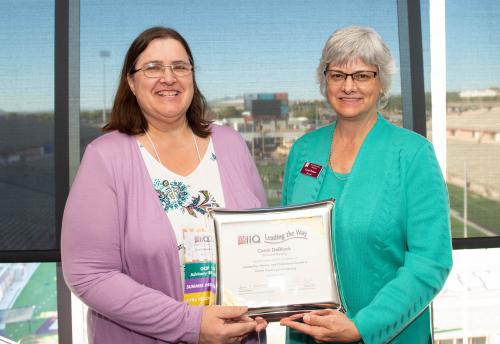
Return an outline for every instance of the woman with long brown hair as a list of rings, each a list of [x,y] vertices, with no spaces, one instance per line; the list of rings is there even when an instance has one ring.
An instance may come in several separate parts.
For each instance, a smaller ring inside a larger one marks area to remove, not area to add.
[[[65,280],[73,292],[89,306],[89,337],[92,343],[233,343],[248,337],[267,326],[264,320],[245,317],[246,307],[223,307],[213,305],[216,280],[214,238],[208,227],[207,211],[211,206],[239,209],[267,206],[261,180],[245,143],[239,134],[230,128],[214,125],[205,119],[205,101],[196,83],[194,59],[187,43],[179,33],[169,28],[155,27],[143,32],[134,40],[126,55],[109,123],[105,127],[106,134],[89,144],[68,198],[63,220],[62,239],[62,261]]]

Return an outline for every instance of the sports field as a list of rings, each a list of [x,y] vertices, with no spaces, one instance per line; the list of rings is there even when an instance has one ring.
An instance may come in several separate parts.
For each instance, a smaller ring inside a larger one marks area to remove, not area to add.
[[[449,174],[463,179],[465,167],[467,170],[467,177],[469,182],[481,184],[488,189],[494,189],[500,192],[500,143],[489,143],[461,140],[448,138],[447,143],[447,169]]]
[[[492,200],[470,192],[469,191],[467,199],[467,217],[470,224],[468,227],[468,237],[479,236],[483,236],[500,235],[500,202]],[[464,197],[463,188],[449,184],[448,187],[450,199],[450,206],[457,216],[452,217],[452,231],[453,237],[463,237],[463,229]]]

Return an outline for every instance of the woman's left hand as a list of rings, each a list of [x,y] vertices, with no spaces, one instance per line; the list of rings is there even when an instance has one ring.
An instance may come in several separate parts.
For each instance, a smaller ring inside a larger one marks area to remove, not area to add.
[[[257,322],[256,331],[259,332],[265,330],[267,327],[268,323],[264,318],[260,317],[256,317],[254,320]]]
[[[260,317],[258,317],[252,318],[247,315],[244,315],[236,319],[232,319],[228,321],[226,321],[227,323],[236,322],[250,322],[255,321],[256,323],[256,327],[255,331],[258,332],[262,331],[266,329],[268,325],[268,323],[264,318]]]
[[[345,314],[336,310],[320,310],[305,314],[300,314],[281,319],[280,324],[304,333],[312,337],[317,343],[332,342],[355,342],[360,340],[361,338],[360,334],[355,325]],[[295,321],[301,318],[303,319],[303,323]]]

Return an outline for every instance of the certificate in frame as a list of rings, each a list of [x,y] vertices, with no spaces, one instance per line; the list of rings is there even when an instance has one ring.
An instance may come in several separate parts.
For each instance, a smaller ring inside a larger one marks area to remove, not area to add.
[[[338,289],[332,249],[332,216],[334,208],[334,199],[290,207],[246,210],[229,210],[218,208],[210,210],[216,238],[217,272],[217,305],[249,306],[249,316],[263,316],[267,321],[276,321],[292,314],[327,308],[343,309]]]

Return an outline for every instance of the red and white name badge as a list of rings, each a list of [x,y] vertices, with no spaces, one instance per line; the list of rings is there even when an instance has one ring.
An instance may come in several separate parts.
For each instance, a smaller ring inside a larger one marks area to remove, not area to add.
[[[306,162],[303,166],[300,172],[303,174],[316,178],[320,173],[323,167],[320,165],[309,162]]]

